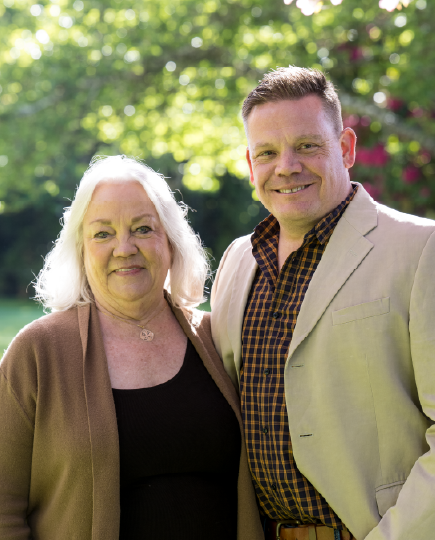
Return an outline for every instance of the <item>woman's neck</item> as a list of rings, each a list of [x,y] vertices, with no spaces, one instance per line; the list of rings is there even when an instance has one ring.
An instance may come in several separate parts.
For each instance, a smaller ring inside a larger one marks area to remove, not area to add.
[[[125,301],[119,302],[112,298],[108,299],[95,297],[96,308],[102,313],[106,313],[120,319],[130,320],[139,324],[157,316],[160,312],[164,312],[167,307],[167,303],[163,294],[158,297],[141,299],[137,301]]]

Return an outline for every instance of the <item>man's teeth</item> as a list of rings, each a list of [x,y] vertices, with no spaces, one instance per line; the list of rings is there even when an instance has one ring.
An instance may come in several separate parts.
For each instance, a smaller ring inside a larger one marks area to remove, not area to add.
[[[126,272],[137,269],[138,268],[131,268],[129,269],[119,269],[115,271],[117,272]]]
[[[302,186],[297,188],[291,189],[283,189],[277,190],[281,193],[287,194],[288,193],[294,193],[304,189],[308,187],[309,186]]]

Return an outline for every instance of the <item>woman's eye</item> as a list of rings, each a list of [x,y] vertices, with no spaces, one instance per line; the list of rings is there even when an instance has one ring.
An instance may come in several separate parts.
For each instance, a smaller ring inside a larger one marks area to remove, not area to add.
[[[107,238],[109,234],[108,232],[102,231],[97,233],[96,233],[94,237],[96,238],[103,239]]]
[[[145,234],[151,231],[150,227],[146,226],[142,226],[137,229],[136,228],[136,233],[137,232],[141,234]]]

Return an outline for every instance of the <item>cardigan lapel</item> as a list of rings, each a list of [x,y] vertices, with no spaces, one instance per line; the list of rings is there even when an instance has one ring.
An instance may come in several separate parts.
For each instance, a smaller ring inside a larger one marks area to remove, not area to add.
[[[208,313],[197,310],[193,312],[178,308],[173,305],[169,294],[164,294],[173,312],[184,332],[198,353],[205,367],[216,384],[234,411],[236,415],[242,431],[242,421],[240,413],[239,399],[236,391],[233,385],[228,383],[228,377],[223,366],[222,362],[217,353],[211,338],[210,320],[208,323],[209,332],[204,329],[205,318],[210,317]]]
[[[350,276],[361,263],[374,246],[364,235],[377,226],[377,209],[375,203],[360,184],[357,193],[336,226],[319,264],[311,280],[299,313],[288,355],[288,361],[297,348],[313,329],[333,299]]]
[[[89,304],[78,309],[79,325],[83,351],[83,374],[91,449],[92,473],[93,479],[92,540],[118,540],[119,536],[120,508],[119,493],[120,477],[118,429],[109,373],[97,312],[95,306]]]

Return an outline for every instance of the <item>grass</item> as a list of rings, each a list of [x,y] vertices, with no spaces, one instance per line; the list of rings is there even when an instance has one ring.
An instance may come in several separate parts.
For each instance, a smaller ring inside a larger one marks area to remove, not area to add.
[[[23,327],[44,314],[42,307],[32,300],[20,299],[0,299],[0,357],[2,356],[4,351],[17,333]]]
[[[0,359],[3,355],[3,353],[14,337],[23,327],[44,314],[42,307],[32,300],[18,299],[0,299]],[[206,311],[210,311],[209,300],[198,308]]]

